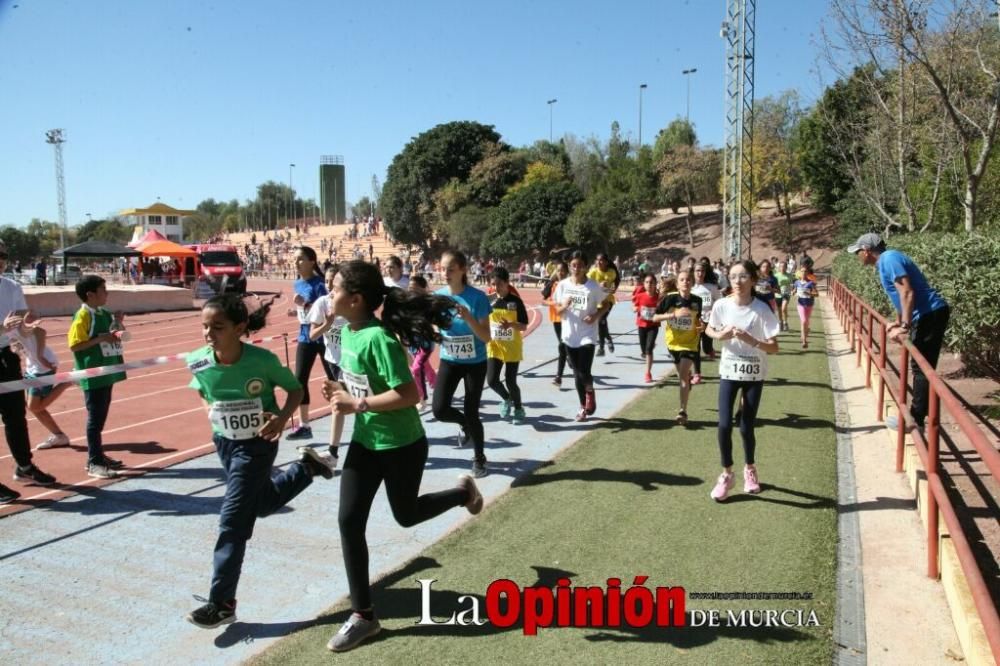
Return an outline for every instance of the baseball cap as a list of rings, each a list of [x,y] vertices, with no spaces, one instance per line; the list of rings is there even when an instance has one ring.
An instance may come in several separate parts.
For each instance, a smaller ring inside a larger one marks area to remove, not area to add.
[[[847,252],[854,254],[863,249],[884,248],[884,242],[878,234],[874,233],[867,233],[860,236],[855,243],[851,245],[847,248]]]

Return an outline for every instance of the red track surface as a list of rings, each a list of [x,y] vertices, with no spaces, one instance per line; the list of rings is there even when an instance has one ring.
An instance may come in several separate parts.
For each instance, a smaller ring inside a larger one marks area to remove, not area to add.
[[[121,459],[126,465],[122,479],[164,468],[214,451],[209,424],[197,392],[186,387],[191,377],[183,363],[177,361],[130,372],[126,381],[115,384],[113,401],[103,437],[104,450],[112,457]],[[17,502],[0,507],[0,517],[75,493],[78,488],[107,485],[116,481],[89,478],[83,470],[86,462],[85,411],[82,392],[74,384],[48,410],[71,440],[71,446],[33,452],[34,461],[40,468],[56,477],[59,483],[47,488],[12,481],[14,462],[7,447],[0,449],[0,479],[23,495]],[[200,332],[200,310],[129,316],[126,322],[132,337],[125,347],[125,362],[190,351],[206,344]],[[267,328],[255,334],[255,338],[287,333],[290,365],[294,368],[295,342],[298,330],[297,319],[285,315],[291,299],[291,282],[252,280],[249,288],[260,293],[281,293],[272,310]],[[65,342],[71,317],[44,319],[49,345],[59,358],[59,371],[71,370],[74,362]],[[317,362],[309,379],[312,398],[310,417],[315,418],[329,414],[329,408],[318,392],[325,375]],[[28,425],[33,448],[49,434],[29,412]],[[521,293],[527,307],[540,304],[542,298],[537,290],[525,289]],[[285,360],[285,343],[280,339],[261,344]],[[529,335],[545,318],[544,312],[529,309]],[[107,307],[114,309],[113,291]]]

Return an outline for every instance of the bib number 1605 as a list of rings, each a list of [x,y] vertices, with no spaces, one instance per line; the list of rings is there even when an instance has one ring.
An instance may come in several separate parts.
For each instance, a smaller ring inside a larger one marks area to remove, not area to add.
[[[234,413],[236,414],[222,415],[219,417],[221,424],[225,429],[234,431],[241,430],[255,430],[259,428],[263,425],[263,415],[259,413],[252,414],[244,413]]]

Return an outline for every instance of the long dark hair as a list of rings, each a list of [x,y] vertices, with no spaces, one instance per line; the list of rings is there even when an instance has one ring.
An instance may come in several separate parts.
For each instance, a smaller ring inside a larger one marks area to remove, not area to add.
[[[466,255],[462,252],[458,250],[449,249],[442,252],[442,261],[445,256],[451,256],[454,262],[461,268],[467,270],[463,275],[463,284],[468,285],[468,275],[467,271],[468,267],[468,261]]]
[[[448,297],[429,294],[420,294],[394,287],[387,287],[380,272],[371,264],[356,259],[340,265],[341,286],[347,293],[361,295],[371,317],[381,307],[381,325],[398,338],[406,346],[416,346],[427,341],[441,342],[441,334],[433,327],[450,328],[453,317],[454,300]]]
[[[324,274],[318,263],[318,258],[317,254],[313,248],[306,246],[300,246],[299,251],[307,257],[313,264],[313,268],[314,274],[322,278]]]
[[[275,296],[266,302],[262,301],[255,295],[251,294],[247,298],[255,298],[259,303],[259,307],[251,312],[246,303],[244,297],[233,293],[224,293],[210,298],[203,304],[203,309],[213,309],[222,313],[224,317],[234,325],[246,323],[246,336],[262,329],[266,326],[267,316],[274,301]]]

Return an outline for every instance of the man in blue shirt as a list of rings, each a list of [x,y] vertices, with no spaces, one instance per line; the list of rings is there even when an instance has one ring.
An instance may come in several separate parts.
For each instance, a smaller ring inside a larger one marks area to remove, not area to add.
[[[881,285],[897,311],[897,321],[888,327],[888,336],[898,343],[908,334],[914,346],[932,367],[936,367],[950,314],[949,305],[937,291],[930,287],[924,275],[909,256],[897,250],[888,250],[878,233],[864,234],[852,245],[847,248],[848,252],[858,255],[863,265],[875,265]],[[911,371],[913,378],[910,411],[919,428],[923,429],[928,407],[929,384],[924,374],[915,362],[911,361]],[[895,427],[891,419],[888,426]]]

